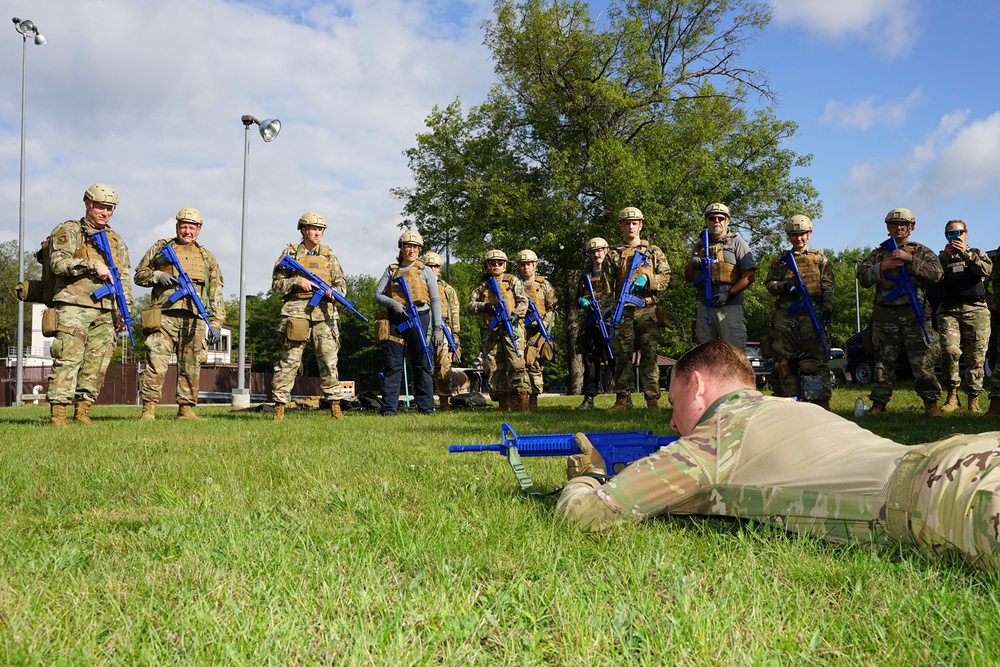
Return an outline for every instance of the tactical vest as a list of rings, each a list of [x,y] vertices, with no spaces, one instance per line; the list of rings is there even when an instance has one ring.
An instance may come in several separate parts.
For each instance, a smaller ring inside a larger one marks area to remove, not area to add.
[[[941,252],[938,257],[944,270],[944,275],[942,281],[943,293],[942,304],[979,303],[985,303],[986,299],[985,280],[971,270],[971,263],[965,258],[961,256],[954,256],[945,252]],[[978,254],[979,250],[971,249],[972,252]]]
[[[891,280],[884,280],[877,288],[875,299],[876,305],[883,305],[898,306],[907,304],[907,296],[901,296],[891,302],[886,299],[887,294],[896,289],[898,282]],[[926,281],[907,268],[920,302],[925,304]],[[876,250],[874,263],[876,266],[889,257],[890,252],[880,246]],[[914,242],[907,242],[898,247],[914,256],[922,244]],[[890,277],[899,275],[899,268],[888,272],[882,275]]]
[[[106,264],[108,263],[102,252],[98,248],[95,241],[84,229],[83,223],[80,224],[78,240],[79,244],[73,256],[74,258],[79,259],[97,260]],[[117,235],[110,234],[106,234],[113,256],[116,260],[121,255]]]
[[[295,248],[295,252],[290,254],[305,268],[329,285],[333,285],[332,263],[330,259],[332,252],[328,246],[319,243],[315,249],[317,254],[306,254],[303,244],[289,247]],[[314,292],[296,291],[291,295],[295,298],[312,298]]]
[[[547,279],[544,277],[536,276],[530,284],[522,281],[524,287],[529,298],[534,302],[540,317],[544,318],[546,314],[545,300],[541,282]]]
[[[204,256],[204,250],[196,244],[185,245],[171,241],[170,243],[184,271],[193,283],[202,284],[206,283],[208,273]],[[162,270],[177,277],[180,273],[172,263],[167,262]]]
[[[406,267],[401,267],[397,264],[390,265],[392,276],[389,286],[390,291],[389,295],[396,301],[405,306],[409,305],[404,295],[395,282],[396,278],[401,277],[405,279],[411,298],[417,307],[430,304],[430,293],[426,284],[423,279],[422,272],[426,265],[418,260]]]
[[[802,254],[792,254],[801,279],[814,303],[818,300],[822,292],[821,275],[820,268],[823,255],[820,250],[806,249]],[[794,280],[793,272],[787,268],[784,275],[785,282],[790,282]]]
[[[513,314],[515,307],[513,287],[514,280],[518,280],[513,275],[505,273],[497,279],[503,301],[507,308],[508,314]],[[496,306],[499,302],[493,291],[487,288],[485,291],[485,302]],[[493,315],[487,314],[483,314],[483,323],[488,324],[493,319]],[[487,279],[491,276],[487,275]]]
[[[649,254],[649,241],[641,241],[639,245],[635,247],[622,245],[615,247],[619,260],[616,270],[616,281],[620,288],[628,278],[628,274],[634,254],[639,251],[651,256],[638,267],[632,277],[634,279],[640,276],[645,276],[647,280],[647,285],[640,293],[652,291],[655,279],[655,273],[653,265],[654,258]]]
[[[446,292],[447,282],[439,278],[437,281],[437,285],[439,294],[440,307],[442,318],[446,323],[450,324],[451,303],[450,303]]]
[[[51,300],[71,304],[110,310],[114,305],[114,297],[109,295],[96,304],[90,296],[94,290],[100,287],[103,283],[93,272],[88,271],[78,275],[69,276],[63,275],[52,275],[53,295]],[[72,225],[71,230],[64,233],[75,235],[76,241],[73,258],[77,259],[96,260],[107,265],[108,261],[97,247],[96,242],[87,231],[85,220],[69,220],[62,225]],[[121,270],[124,257],[123,241],[110,227],[105,227],[106,235],[115,265]],[[50,258],[54,243],[50,234],[48,251]],[[51,259],[45,263],[50,264]]]
[[[711,281],[713,285],[724,284],[731,285],[738,281],[741,276],[741,272],[736,264],[727,262],[724,255],[724,245],[736,235],[729,234],[710,242],[707,251],[709,257],[715,260],[711,266]],[[694,257],[704,257],[704,254],[700,248],[694,252]]]

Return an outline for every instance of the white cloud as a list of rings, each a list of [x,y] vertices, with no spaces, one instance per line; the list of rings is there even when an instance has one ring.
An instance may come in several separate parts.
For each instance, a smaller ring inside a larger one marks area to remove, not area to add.
[[[935,160],[923,174],[913,189],[914,193],[923,198],[945,198],[969,195],[994,195],[1000,188],[1000,112],[995,112],[986,118],[952,128],[948,136],[949,141],[940,147]]]
[[[802,24],[807,30],[818,33],[829,39],[840,39],[850,35],[860,35],[874,44],[889,57],[906,53],[913,45],[918,13],[915,0],[771,0],[775,20],[780,23]]]
[[[270,287],[270,267],[286,243],[296,239],[296,219],[309,209],[324,213],[330,225],[326,237],[349,274],[379,275],[395,255],[401,204],[389,196],[389,188],[411,182],[403,151],[413,144],[431,107],[461,97],[465,106],[480,102],[493,76],[479,26],[492,7],[488,0],[352,0],[245,4],[223,0],[174,0],[162,3],[98,0],[90,3],[50,0],[26,12],[50,41],[43,47],[28,46],[26,246],[33,249],[56,223],[82,215],[82,192],[94,181],[108,182],[118,190],[122,201],[111,223],[124,235],[134,264],[156,238],[169,234],[171,217],[183,206],[199,207],[206,220],[201,241],[219,257],[230,295],[238,291],[244,136],[242,114],[282,119],[279,138],[266,145],[251,128],[248,216],[248,292],[255,293]],[[20,124],[20,67],[0,68],[0,128],[0,207],[17,212]],[[0,240],[17,237],[16,213],[0,217]],[[13,39],[9,57],[20,59],[21,44]]]
[[[921,89],[917,88],[905,99],[878,104],[878,96],[872,96],[857,102],[850,103],[833,100],[828,101],[820,118],[821,122],[836,124],[842,127],[866,130],[876,125],[900,126],[905,121],[910,107],[922,97]]]

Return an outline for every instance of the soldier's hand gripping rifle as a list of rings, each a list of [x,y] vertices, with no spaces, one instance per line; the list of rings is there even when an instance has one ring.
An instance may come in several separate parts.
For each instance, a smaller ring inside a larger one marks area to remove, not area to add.
[[[328,295],[337,303],[357,316],[364,322],[369,322],[367,318],[356,309],[354,303],[349,301],[336,290],[289,255],[285,255],[278,264],[278,268],[286,269],[297,273],[314,285],[314,293],[310,300],[310,306],[316,307],[324,297]]]
[[[614,357],[611,346],[611,335],[604,320],[600,305],[595,292],[589,272],[584,274],[583,281],[587,289],[590,296],[590,313],[587,317],[584,324],[586,326],[590,326],[596,322],[599,328],[601,337],[604,343],[609,362],[614,364]]]
[[[702,284],[706,306],[708,324],[711,324],[711,307],[713,299],[711,275],[712,271],[712,265],[719,260],[709,257],[709,234],[708,229],[704,229],[701,234],[704,256],[701,260],[701,267],[700,272],[696,278],[692,281],[692,285],[696,287]]]
[[[544,324],[534,300],[529,299],[528,309],[524,320],[524,324],[526,328],[532,325],[537,324],[539,331],[548,345],[553,356],[555,352],[551,337]]]
[[[532,481],[519,457],[560,457],[576,455],[581,453],[575,442],[575,434],[570,433],[558,434],[518,435],[508,423],[502,423],[501,443],[488,445],[449,445],[449,453],[496,451],[507,459],[522,489],[531,495],[541,495],[534,490]],[[619,472],[632,462],[650,455],[677,440],[678,436],[654,436],[651,431],[623,431],[617,432],[584,433],[606,463],[608,475]]]
[[[627,304],[642,308],[645,304],[643,299],[635,296],[632,292],[637,278],[634,274],[638,268],[649,260],[649,255],[637,250],[633,254],[628,273],[622,286],[621,291],[610,321],[611,330],[610,337],[612,338],[624,319],[624,309]]]
[[[444,334],[450,350],[455,356],[456,361],[460,366],[462,363],[459,352],[459,348],[447,323],[442,319],[442,326]]]
[[[214,337],[216,334],[210,322],[208,313],[192,281],[182,266],[176,253],[170,244],[166,244],[161,248],[161,252],[170,264],[172,264],[178,273],[177,278],[178,288],[168,298],[170,304],[174,304],[180,299],[186,296],[190,298],[200,316],[206,322],[209,337]]]
[[[499,325],[503,325],[507,333],[517,357],[522,356],[517,345],[517,336],[514,331],[513,324],[505,302],[502,297],[498,281],[495,276],[491,276],[487,281],[488,289],[493,293],[498,303],[495,305],[496,315],[487,325],[491,330],[496,330]]]
[[[419,311],[412,299],[408,286],[404,277],[398,277],[393,280],[405,298],[407,302],[405,309],[406,320],[395,327],[400,332],[404,332],[412,328],[416,331],[429,364],[429,368],[433,369],[434,365],[431,350],[427,340],[426,334],[421,323]]]
[[[812,299],[802,279],[792,252],[790,251],[782,256],[781,260],[793,274],[797,291],[798,300],[786,309],[787,314],[792,315],[805,308],[809,316],[810,321],[816,335],[819,339],[825,353],[829,358],[830,352],[826,342],[827,332],[821,324],[817,315]]]
[[[906,295],[915,317],[922,331],[926,342],[931,343],[925,324],[931,317],[925,315],[921,307],[917,293],[911,277],[904,264],[895,270],[897,274],[885,273],[882,276],[884,280],[895,282],[897,287],[885,295],[886,301],[893,301],[901,296]],[[891,253],[899,249],[895,238],[890,237],[879,246]]]
[[[111,247],[107,237],[106,230],[101,230],[89,235],[93,239],[105,259],[106,264],[111,274],[110,278],[105,279],[105,284],[98,288],[92,295],[95,301],[99,301],[109,295],[113,294],[118,312],[124,323],[125,329],[132,345],[135,345],[132,329],[132,320],[127,300],[121,280],[119,270],[116,265]]]

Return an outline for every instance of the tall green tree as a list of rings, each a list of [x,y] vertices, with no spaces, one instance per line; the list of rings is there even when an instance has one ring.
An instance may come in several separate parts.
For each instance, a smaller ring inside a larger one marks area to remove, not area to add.
[[[5,357],[9,347],[16,347],[17,325],[17,301],[14,290],[18,274],[18,240],[11,240],[0,244],[0,315],[0,343]],[[25,279],[36,279],[40,276],[41,268],[35,257],[36,248],[24,254]],[[25,309],[23,334],[26,347],[30,345],[31,323],[31,303],[25,303]]]

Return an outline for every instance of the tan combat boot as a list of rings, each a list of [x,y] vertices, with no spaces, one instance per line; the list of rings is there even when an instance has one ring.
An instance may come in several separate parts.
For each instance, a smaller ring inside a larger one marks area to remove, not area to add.
[[[932,399],[924,399],[925,417],[931,418],[944,417],[938,405],[936,400]]]
[[[276,403],[273,410],[272,421],[281,421],[284,419],[285,409],[285,404]]]
[[[341,405],[339,400],[335,400],[330,403],[330,409],[331,417],[335,419],[343,419],[344,417],[341,409]]]
[[[58,427],[68,427],[67,418],[67,404],[50,404],[50,425]]]
[[[505,393],[499,393],[495,395],[495,399],[498,404],[498,413],[504,413],[509,412],[511,408],[510,403],[510,396]]]
[[[648,410],[655,411],[659,411],[659,401],[658,397],[654,396],[646,396],[646,405]]]
[[[983,418],[988,419],[1000,419],[1000,397],[992,397],[989,410],[983,415]]]
[[[517,392],[516,398],[512,399],[516,402],[516,406],[513,409],[518,412],[528,412],[530,404],[530,392],[526,390],[521,390]]]
[[[873,400],[872,407],[865,413],[870,416],[875,416],[884,414],[886,411],[887,402],[878,400]]]
[[[186,404],[179,406],[177,418],[180,420],[197,420],[199,419],[196,415],[193,409],[193,406]]]
[[[90,409],[93,403],[90,401],[80,401],[76,403],[73,421],[76,423],[83,425],[93,425],[93,422],[90,417]]]
[[[614,405],[606,411],[610,414],[623,412],[629,408],[629,402],[630,396],[627,394],[618,393],[616,396],[616,401]]]
[[[957,388],[949,388],[946,401],[940,408],[941,412],[948,413],[955,411],[961,407],[959,401]]]
[[[538,394],[533,393],[529,395],[528,411],[538,411]]]
[[[979,394],[974,396],[969,396],[967,402],[967,407],[970,412],[979,413],[981,409],[979,402]]]
[[[141,412],[140,420],[150,421],[155,419],[156,407],[157,403],[153,401],[145,401],[143,404],[142,414]]]
[[[452,410],[449,396],[439,396],[439,410],[442,412],[447,412]]]

